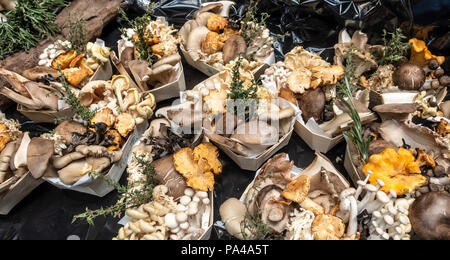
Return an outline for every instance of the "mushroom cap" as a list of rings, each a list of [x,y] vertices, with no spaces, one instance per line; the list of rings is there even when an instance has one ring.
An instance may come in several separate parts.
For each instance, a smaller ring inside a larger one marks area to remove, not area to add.
[[[66,145],[72,143],[72,134],[74,133],[78,133],[82,135],[86,133],[86,127],[79,123],[75,121],[71,120],[66,120],[59,124],[55,129],[55,133],[61,135]]]
[[[214,3],[206,5],[201,8],[194,14],[193,18],[196,19],[199,14],[206,12],[219,13],[223,5],[222,3],[218,2],[219,3]]]
[[[261,221],[267,224],[273,232],[279,233],[283,232],[286,228],[289,221],[289,215],[290,207],[282,203],[276,202],[282,200],[281,194],[282,190],[279,186],[275,185],[268,185],[261,190],[258,194],[255,201],[258,212],[261,212]]]
[[[57,78],[59,75],[58,71],[52,68],[43,66],[37,66],[26,70],[22,73],[24,77],[32,81],[37,81],[43,78],[44,77],[49,75],[54,78]]]
[[[317,88],[313,90],[308,90],[300,96],[299,103],[299,107],[302,112],[302,117],[305,122],[309,120],[311,117],[315,119],[313,120],[319,121],[323,111],[324,111],[326,101],[325,94],[321,88]]]
[[[345,229],[345,225],[341,219],[337,217],[330,215],[322,214],[315,217],[311,229],[314,233],[314,240],[333,240],[340,239],[344,234]]]
[[[27,166],[33,177],[37,179],[43,176],[48,166],[49,160],[52,156],[54,152],[54,142],[51,140],[40,138],[32,138],[28,146],[27,155]]]
[[[263,121],[255,120],[238,125],[234,133],[230,138],[235,139],[245,144],[256,145],[272,145],[278,142],[279,136],[278,130],[274,127],[270,125]]]
[[[245,40],[242,36],[238,35],[233,35],[225,41],[223,48],[223,58],[224,64],[228,64],[228,63],[236,58],[240,54],[245,54],[247,51],[247,46]]]
[[[417,109],[416,104],[412,103],[402,103],[400,104],[384,104],[373,107],[373,110],[378,113],[381,117],[383,121],[385,120],[394,119],[400,121],[407,120],[410,113],[414,113]]]
[[[407,63],[402,65],[395,70],[393,74],[393,82],[400,88],[406,90],[417,90],[422,87],[426,79],[424,70],[419,66],[412,64]]]
[[[414,201],[410,207],[408,216],[414,231],[421,239],[430,240],[450,240],[450,194],[446,192],[441,191],[439,192],[430,192],[420,196]]]
[[[309,177],[305,175],[301,175],[287,185],[285,190],[283,191],[282,196],[287,199],[295,202],[300,203],[304,201],[308,195],[310,188],[310,184],[311,182]]]

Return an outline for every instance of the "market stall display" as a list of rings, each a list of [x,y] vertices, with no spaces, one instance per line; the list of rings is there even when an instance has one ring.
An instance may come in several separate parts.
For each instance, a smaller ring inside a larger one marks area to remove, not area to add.
[[[198,240],[235,238],[245,240],[386,240],[449,239],[450,174],[450,109],[447,95],[449,63],[444,24],[413,25],[412,13],[402,13],[409,3],[359,1],[343,11],[344,3],[330,3],[258,0],[239,2],[224,1],[199,3],[173,1],[142,5],[146,1],[57,1],[51,5],[44,1],[0,1],[0,32],[11,38],[14,26],[31,15],[21,12],[33,5],[38,15],[47,17],[46,21],[36,20],[42,27],[34,29],[34,44],[27,46],[10,46],[0,52],[0,93],[19,104],[0,115],[0,216],[0,238],[23,238],[37,230],[44,232],[53,225],[60,227],[47,233],[47,237],[92,239],[135,240]],[[24,217],[38,203],[40,209],[32,218]],[[74,20],[70,10],[83,10],[82,15]],[[100,36],[100,29],[105,26],[108,30]],[[106,25],[118,13],[114,23]],[[38,33],[50,29],[47,35]],[[9,44],[4,38],[0,45]]]

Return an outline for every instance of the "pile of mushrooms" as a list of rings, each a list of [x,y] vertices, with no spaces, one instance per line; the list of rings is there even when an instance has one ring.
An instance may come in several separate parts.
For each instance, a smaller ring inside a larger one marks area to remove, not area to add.
[[[173,137],[176,133],[171,132],[169,121],[165,119],[156,119],[151,122],[149,129],[145,132],[138,145],[133,147],[131,161],[127,169],[129,186],[132,191],[145,189],[144,184],[147,177],[143,172],[142,160],[151,163],[156,173],[155,179],[159,182],[160,186],[156,187],[153,194],[153,201],[133,209],[128,209],[125,214],[132,219],[119,230],[119,235],[114,239],[151,239],[192,240],[199,239],[210,227],[212,219],[212,211],[211,192],[195,189],[195,180],[192,185],[179,171],[189,170],[190,163],[187,159],[183,159],[183,165],[177,162],[179,154],[185,154],[186,149],[191,150],[192,142],[189,135],[180,135]],[[217,163],[218,152],[211,150],[212,145],[207,143],[195,147],[194,150],[198,151],[197,155],[203,157],[202,161],[209,164]],[[174,151],[175,155],[160,152],[160,146],[163,142],[170,143],[166,146]],[[193,178],[202,178],[200,172],[192,172]]]
[[[295,107],[285,100],[273,95],[268,88],[262,85],[257,85],[257,103],[245,105],[251,112],[247,119],[238,111],[239,101],[230,99],[227,95],[231,92],[232,74],[232,66],[235,66],[235,62],[231,62],[226,68],[218,74],[209,78],[195,87],[191,90],[185,91],[182,95],[183,102],[179,105],[159,109],[155,115],[165,117],[174,124],[185,128],[203,131],[205,135],[214,142],[230,150],[235,154],[250,158],[263,154],[266,150],[277,144],[280,139],[285,136],[293,129],[294,119],[298,112]],[[240,77],[244,82],[244,86],[249,86],[253,78],[248,62],[243,61],[240,68]],[[203,130],[198,128],[203,125]]]
[[[71,50],[71,42],[58,40],[54,43],[49,45],[40,56],[39,66],[34,67],[26,70],[21,75],[17,73],[0,68],[0,78],[3,78],[8,84],[0,89],[0,93],[8,98],[30,110],[46,110],[57,111],[65,109],[69,106],[62,101],[69,95],[62,85],[59,78],[58,65],[60,66],[65,77],[69,84],[69,90],[77,96],[80,92],[80,88],[84,86],[92,77],[99,67],[109,61],[109,49],[101,46],[101,42],[94,43],[90,42],[87,44],[85,53],[79,53],[75,50]]]
[[[257,229],[252,223],[261,222],[269,228],[270,233],[279,235],[286,240],[292,240],[359,239],[359,233],[345,233],[345,227],[344,220],[337,214],[340,201],[339,194],[350,187],[345,179],[333,166],[331,162],[319,153],[313,163],[300,173],[293,169],[293,162],[288,160],[286,154],[277,154],[262,166],[255,180],[246,190],[241,201],[232,198],[224,202],[219,209],[222,220],[229,233],[240,239],[251,239],[259,236],[255,233]]]
[[[45,173],[46,167],[44,166],[51,156],[47,150],[53,146],[52,142],[41,138],[31,138],[28,132],[23,133],[19,130],[21,125],[16,121],[12,119],[6,119],[4,114],[0,112],[0,199],[9,191],[16,187],[19,182],[28,175],[30,174],[36,179],[41,178]]]
[[[343,105],[336,99],[336,83],[341,79],[344,74],[344,67],[341,65],[332,65],[324,60],[317,54],[309,52],[299,45],[286,54],[284,62],[279,62],[270,66],[262,76],[263,85],[270,89],[272,93],[289,101],[294,104],[299,106],[304,124],[312,131],[318,132],[323,135],[333,137],[340,135],[351,126],[352,121]],[[355,98],[356,106],[363,124],[376,119],[376,116],[368,108],[368,93],[365,91],[357,94]]]
[[[137,40],[136,34],[133,29],[129,28],[118,43],[119,58],[114,58],[114,62],[121,73],[126,73],[133,77],[141,91],[146,91],[150,89],[160,87],[175,81],[181,69],[180,67],[181,57],[178,53],[178,45],[180,41],[179,37],[174,34],[178,31],[172,27],[174,26],[169,26],[163,17],[158,17],[158,19],[150,22],[147,28],[151,36],[148,40],[149,46],[147,47],[152,49],[153,59],[152,65],[147,61],[138,59],[140,54],[136,51],[135,45],[131,39]]]
[[[234,60],[240,55],[242,55],[252,62],[254,67],[259,67],[269,56],[273,51],[272,46],[274,39],[270,34],[268,29],[249,21],[248,27],[258,27],[253,29],[259,33],[248,43],[241,34],[241,27],[243,22],[234,21],[228,17],[230,9],[235,2],[229,1],[218,1],[212,3],[204,4],[202,8],[195,13],[193,19],[185,23],[179,32],[181,39],[182,47],[185,55],[189,55],[191,60],[195,62],[199,61],[210,65],[221,71],[225,65]]]
[[[154,95],[150,93],[144,94],[139,89],[132,87],[131,80],[127,75],[114,75],[111,81],[92,81],[82,88],[80,92],[80,100],[81,104],[87,107],[92,111],[98,111],[98,113],[105,111],[112,111],[107,113],[107,116],[117,117],[119,119],[124,119],[119,122],[117,128],[120,132],[126,135],[133,130],[135,125],[142,124],[143,122],[151,117],[156,106],[156,101]]]

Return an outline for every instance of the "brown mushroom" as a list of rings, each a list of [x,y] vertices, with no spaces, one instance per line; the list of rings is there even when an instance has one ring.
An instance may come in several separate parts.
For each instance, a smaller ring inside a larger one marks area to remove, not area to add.
[[[156,179],[161,185],[165,185],[168,189],[167,195],[172,197],[175,199],[179,198],[184,195],[184,190],[187,188],[185,178],[177,172],[174,166],[173,161],[173,155],[168,156],[164,157],[155,161],[151,164],[155,169],[156,175]]]
[[[223,60],[225,64],[227,64],[231,61],[233,60],[241,54],[245,54],[247,50],[247,46],[245,40],[242,36],[238,35],[233,35],[225,41],[223,48]]]
[[[27,165],[28,169],[31,173],[34,178],[37,179],[43,176],[48,166],[49,161],[53,154],[54,150],[54,141],[41,138],[32,138],[28,146],[27,155]]]
[[[441,191],[439,192],[429,192],[417,198],[410,207],[408,215],[414,232],[422,239],[429,240],[450,240],[450,194],[446,192]]]
[[[369,156],[374,154],[378,154],[382,152],[387,148],[397,149],[397,145],[396,147],[393,143],[383,140],[384,139],[378,139],[371,142],[370,141],[369,148]]]
[[[379,114],[382,120],[383,121],[393,119],[399,121],[404,121],[408,119],[409,115],[417,110],[416,105],[417,104],[411,103],[406,103],[402,104],[384,104],[373,107],[373,110]]]
[[[393,74],[393,81],[400,89],[407,90],[417,90],[421,88],[424,84],[426,79],[424,70],[419,66],[412,64],[407,63],[402,65],[395,70]]]
[[[63,139],[65,144],[71,144],[72,142],[72,135],[73,133],[77,133],[83,135],[86,131],[86,127],[79,123],[75,121],[71,120],[66,120],[59,124],[55,129],[55,133],[61,135]]]
[[[313,120],[319,121],[323,112],[325,108],[325,95],[321,88],[317,88],[313,90],[308,90],[300,96],[299,103],[299,107],[302,112],[302,117],[305,122],[309,120],[311,117],[315,119]]]
[[[277,202],[282,200],[281,193],[282,193],[282,189],[276,185],[269,185],[260,190],[256,199],[256,206],[258,211],[261,212],[261,218],[262,222],[267,224],[273,232],[279,233],[283,232],[286,228],[289,220],[290,207],[282,203]]]
[[[52,68],[48,67],[40,66],[38,66],[33,68],[25,70],[23,73],[23,76],[32,81],[38,81],[43,79],[44,77],[49,76],[53,78],[57,78],[59,75],[58,71]]]

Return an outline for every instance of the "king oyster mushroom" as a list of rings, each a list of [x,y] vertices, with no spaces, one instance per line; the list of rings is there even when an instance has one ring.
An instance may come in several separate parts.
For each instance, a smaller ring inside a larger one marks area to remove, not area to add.
[[[373,110],[379,114],[383,122],[384,121],[392,119],[399,121],[403,121],[407,120],[410,114],[416,111],[417,108],[416,104],[412,103],[406,103],[402,104],[386,104],[380,105],[373,107]]]

